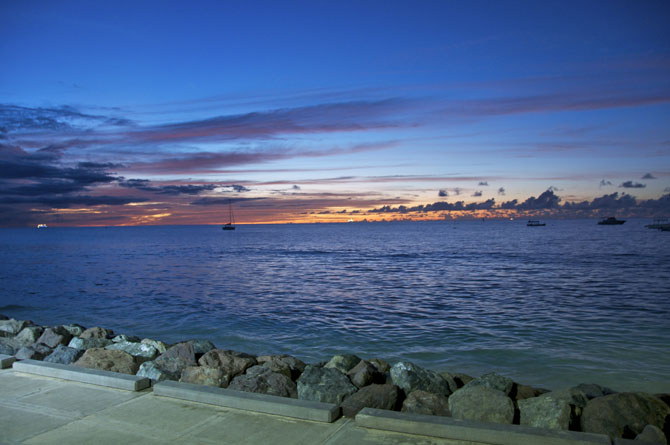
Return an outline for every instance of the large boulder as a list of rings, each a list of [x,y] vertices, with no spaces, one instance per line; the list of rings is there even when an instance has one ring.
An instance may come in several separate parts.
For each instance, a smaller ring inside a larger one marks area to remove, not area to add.
[[[75,362],[85,352],[82,350],[73,348],[62,345],[58,345],[54,351],[43,359],[46,362],[62,364],[71,364]]]
[[[413,391],[420,390],[448,397],[456,388],[455,382],[451,387],[450,383],[436,372],[422,368],[410,362],[404,362],[402,361],[395,364],[391,367],[390,372],[392,383],[400,387],[407,395]]]
[[[397,407],[401,392],[397,386],[390,384],[371,384],[362,388],[358,391],[345,398],[341,405],[343,411],[343,415],[349,417],[353,417],[361,410],[367,407],[381,409],[392,410]]]
[[[154,381],[159,381],[171,379],[172,376],[168,374],[156,366],[155,361],[147,361],[141,364],[136,374],[137,376],[149,378]]]
[[[41,343],[53,348],[57,347],[60,344],[67,345],[70,340],[72,336],[68,331],[61,326],[54,326],[56,327],[44,329],[44,331],[38,339],[36,343]]]
[[[294,357],[287,355],[270,355],[266,356],[260,356],[256,358],[258,364],[270,369],[271,371],[283,374],[295,381],[305,369],[305,363]]]
[[[261,365],[257,365],[247,369],[246,374],[236,376],[230,383],[228,388],[235,390],[259,393],[267,394],[284,397],[297,398],[298,396],[297,387],[296,383],[291,380],[291,378],[281,373],[274,372],[269,368]]]
[[[197,364],[192,344],[184,342],[172,346],[164,353],[154,360],[154,365],[171,380],[179,380],[184,369],[190,366],[196,366]]]
[[[233,351],[213,349],[202,356],[198,361],[201,366],[205,366],[223,369],[225,382],[224,387],[228,385],[233,378],[244,373],[249,368],[257,364],[257,362],[255,358],[246,354]]]
[[[564,390],[549,392],[537,397],[523,399],[518,401],[518,406],[520,414],[520,424],[530,426],[543,428],[567,430],[572,429],[578,429],[580,415],[588,400],[586,396],[582,391],[575,389]]]
[[[342,373],[346,374],[360,362],[361,358],[355,355],[351,354],[344,354],[342,355],[336,355],[331,358],[324,366],[326,368],[331,368],[336,369]]]
[[[155,347],[151,346],[151,345],[138,342],[121,341],[113,343],[105,347],[105,349],[112,350],[121,350],[126,352],[135,357],[140,362],[152,360],[158,356],[159,354]]]
[[[136,336],[129,335],[123,334],[119,334],[115,336],[110,340],[114,343],[127,342],[140,342],[140,338]]]
[[[348,396],[354,393],[357,389],[342,372],[334,368],[321,368],[308,365],[303,372],[297,382],[298,394],[299,399],[316,401],[339,404]]]
[[[86,328],[78,324],[74,323],[75,324],[63,325],[61,326],[66,330],[74,337],[80,336],[86,329]]]
[[[514,403],[504,392],[490,388],[484,385],[479,385],[471,386],[465,385],[464,387],[454,392],[448,399],[448,404],[453,418],[508,424],[512,424],[514,419],[515,412]]]
[[[111,350],[107,350],[99,348],[93,348],[88,350],[73,364],[77,366],[134,375],[138,370],[139,366],[131,355],[123,351]]]
[[[539,388],[535,388],[531,386],[519,384],[516,386],[516,390],[513,395],[514,395],[513,399],[518,401],[526,399],[531,398],[537,397],[543,394],[550,392],[549,390]]]
[[[200,357],[206,353],[216,348],[214,344],[210,341],[205,339],[195,339],[188,341],[193,347],[196,357]]]
[[[17,360],[24,360],[28,359],[37,360],[42,360],[52,352],[52,348],[49,347],[44,344],[39,343],[29,346],[25,347],[21,347],[14,355]]]
[[[358,364],[351,369],[347,374],[352,383],[359,388],[375,383],[384,383],[384,376],[377,369],[374,365],[367,361],[361,360]]]
[[[366,360],[376,368],[379,373],[385,374],[389,372],[390,370],[390,366],[388,362],[382,359],[377,358],[373,358],[373,359]]]
[[[8,337],[12,337],[17,335],[25,327],[30,325],[33,323],[26,321],[11,319],[6,320],[0,320],[0,336]]]
[[[85,350],[93,348],[104,348],[108,345],[111,344],[111,340],[104,338],[89,337],[89,338],[74,337],[70,341],[67,346],[74,349]]]
[[[503,392],[503,393],[508,396],[512,393],[515,383],[510,379],[492,372],[483,375],[468,382],[464,387],[484,386],[485,387]]]
[[[83,331],[78,337],[85,339],[92,338],[101,338],[105,339],[113,337],[114,334],[112,330],[107,329],[99,327],[92,327]]]
[[[402,406],[401,411],[410,413],[443,416],[451,416],[447,397],[430,393],[422,390],[417,390],[411,392],[404,401]]]
[[[7,355],[14,355],[16,351],[16,347],[12,342],[6,341],[10,338],[0,337],[0,354]]]
[[[640,441],[648,444],[667,445],[667,439],[665,435],[661,429],[653,425],[646,425],[642,432],[635,437],[635,441]]]
[[[456,383],[458,388],[461,388],[471,381],[475,378],[465,373],[456,372],[458,373],[449,373],[449,375],[453,378]],[[444,372],[440,374],[444,377]]]
[[[604,387],[594,383],[585,384],[587,383],[583,383],[572,388],[583,392],[589,400],[598,397],[600,397],[616,393],[617,392],[607,387]]]
[[[13,339],[16,344],[22,346],[28,346],[36,343],[44,331],[44,328],[37,326],[27,326],[20,331]]]
[[[203,366],[189,366],[183,370],[179,381],[189,383],[209,386],[220,387],[227,383],[224,377],[224,373],[222,369]]]
[[[159,340],[149,339],[150,338],[146,338],[141,340],[141,343],[150,345],[152,346],[161,354],[165,353],[167,351],[168,347],[165,343]]]
[[[607,434],[612,439],[624,437],[631,439],[642,433],[646,425],[653,425],[663,430],[666,418],[670,413],[670,408],[661,400],[647,393],[618,393],[592,399],[587,404],[582,413],[581,426],[583,431],[596,433]]]

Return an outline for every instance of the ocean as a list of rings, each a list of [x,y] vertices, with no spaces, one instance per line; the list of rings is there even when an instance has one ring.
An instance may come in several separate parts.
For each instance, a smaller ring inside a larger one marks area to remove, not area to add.
[[[429,368],[477,375],[494,370],[521,383],[553,389],[591,381],[619,390],[670,391],[670,233],[643,228],[646,220],[630,220],[621,226],[598,226],[595,220],[549,220],[546,227],[526,227],[525,221],[486,221],[257,225],[239,225],[235,231],[222,231],[220,226],[160,226],[88,228],[0,229],[0,314],[50,325],[75,322],[87,326],[103,326],[118,332],[171,342],[206,337],[219,347],[256,354],[287,353],[309,362],[323,361],[338,353],[354,353],[365,358],[381,357],[391,362],[404,359]]]

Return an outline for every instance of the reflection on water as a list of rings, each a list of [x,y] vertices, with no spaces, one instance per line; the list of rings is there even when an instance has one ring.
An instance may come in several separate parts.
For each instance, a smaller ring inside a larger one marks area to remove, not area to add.
[[[309,361],[323,360],[338,352],[353,352],[365,357],[404,358],[435,369],[450,369],[477,374],[495,369],[524,383],[554,387],[592,380],[620,388],[670,391],[670,353],[666,345],[670,330],[670,238],[666,233],[644,229],[644,221],[629,220],[624,226],[597,226],[593,220],[551,222],[544,228],[528,228],[522,221],[239,226],[235,232],[222,232],[218,226],[171,227],[0,229],[0,312],[49,324],[69,322],[110,327],[118,331],[172,341],[205,336],[221,347],[256,353],[291,353]]]

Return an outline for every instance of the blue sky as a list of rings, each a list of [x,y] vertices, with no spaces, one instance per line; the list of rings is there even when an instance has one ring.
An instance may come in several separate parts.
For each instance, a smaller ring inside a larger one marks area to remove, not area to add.
[[[66,2],[3,2],[0,6],[0,166],[0,225],[28,225],[45,220],[55,225],[219,223],[227,201],[234,200],[240,222],[337,221],[350,219],[471,217],[537,213],[548,216],[585,216],[608,213],[645,217],[670,212],[670,12],[668,1],[538,2],[116,2],[105,4]]]

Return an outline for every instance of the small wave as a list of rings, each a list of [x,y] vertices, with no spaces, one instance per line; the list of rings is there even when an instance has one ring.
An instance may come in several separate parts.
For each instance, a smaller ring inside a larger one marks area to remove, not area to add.
[[[10,305],[0,306],[0,311],[7,310],[36,310],[37,308],[31,306],[27,306],[11,304]]]

